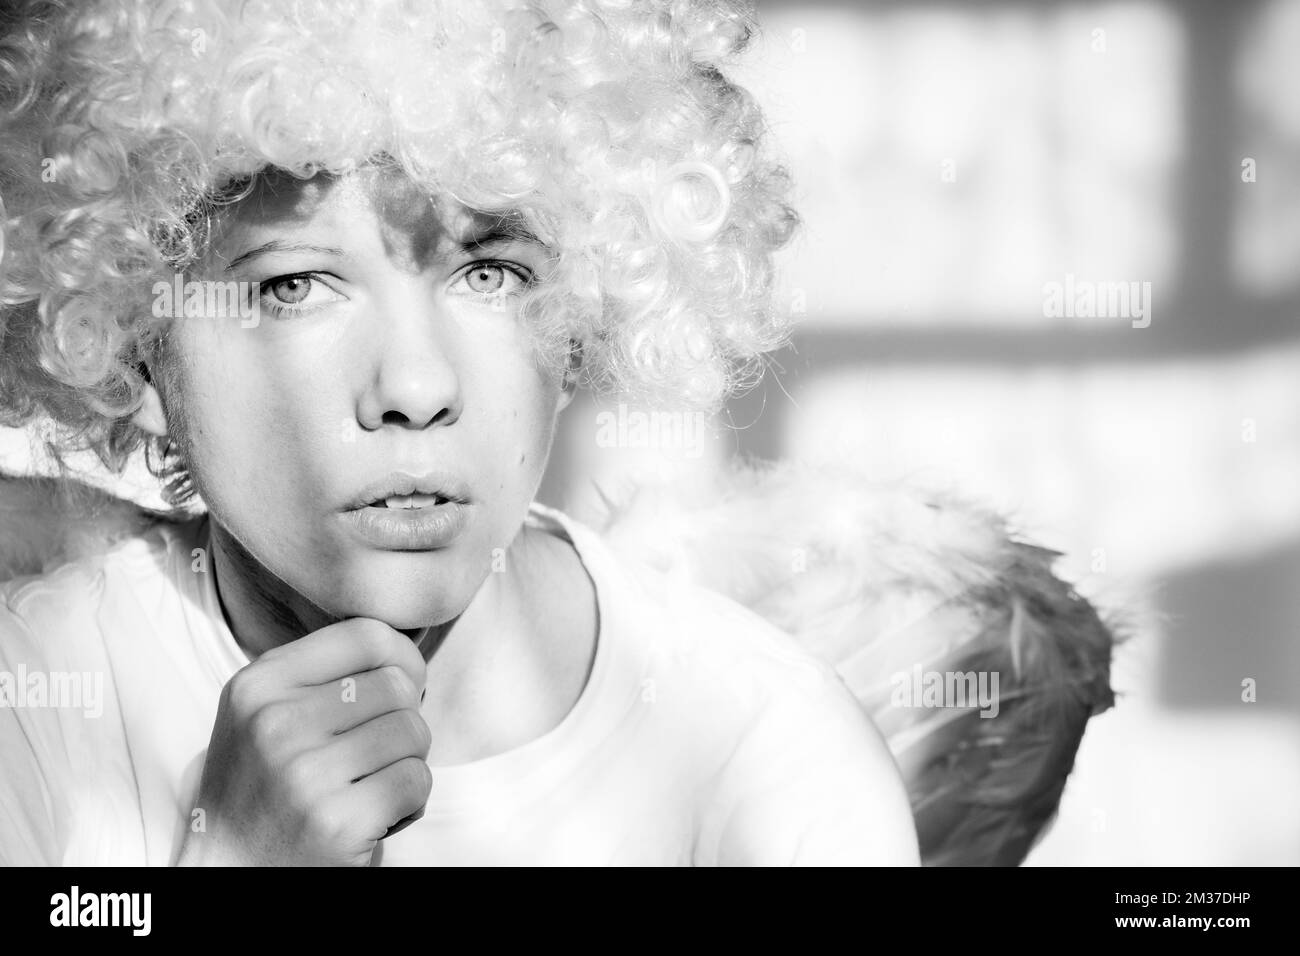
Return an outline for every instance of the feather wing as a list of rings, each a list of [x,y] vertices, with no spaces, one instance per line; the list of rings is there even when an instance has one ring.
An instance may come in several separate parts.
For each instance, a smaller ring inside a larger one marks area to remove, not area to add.
[[[43,573],[66,561],[101,551],[123,537],[139,533],[156,520],[173,520],[169,515],[148,509],[93,486],[70,478],[7,474],[0,472],[0,582],[24,575]]]
[[[794,636],[803,646],[832,664],[884,734],[903,774],[915,816],[923,860],[928,865],[1018,865],[1055,814],[1088,718],[1114,703],[1108,679],[1114,628],[1051,570],[1058,553],[1016,539],[997,514],[951,495],[910,486],[867,481],[849,469],[787,463],[736,465],[702,488],[640,486],[612,500],[601,531],[622,555],[726,594]],[[900,684],[918,669],[921,673],[998,674],[998,709],[994,716],[980,716],[979,708],[927,707],[899,701]]]

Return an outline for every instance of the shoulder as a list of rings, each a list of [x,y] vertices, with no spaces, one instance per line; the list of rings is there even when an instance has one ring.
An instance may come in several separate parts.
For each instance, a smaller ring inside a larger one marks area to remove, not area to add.
[[[698,863],[916,863],[917,849],[911,811],[898,769],[881,735],[832,666],[801,647],[793,637],[753,611],[723,595],[614,552],[590,529],[569,520],[567,525],[605,593],[600,598],[620,641],[627,640],[646,655],[644,670],[660,724],[679,728],[682,744],[708,772],[701,798],[696,856]]]
[[[622,645],[639,657],[639,672],[653,697],[694,729],[701,747],[714,743],[729,754],[790,746],[805,747],[804,738],[814,734],[827,743],[855,749],[852,756],[888,757],[875,728],[833,666],[801,646],[794,637],[752,610],[726,596],[678,576],[662,572],[610,549],[593,530],[570,519],[563,519],[598,584],[602,639]]]
[[[43,573],[22,575],[0,585],[0,660],[17,661],[30,664],[36,660],[56,657],[62,652],[89,645],[98,629],[98,612],[103,599],[107,555],[75,559]]]
[[[833,667],[796,644],[795,639],[726,597],[688,587],[678,597],[693,615],[695,647],[709,649],[695,658],[710,661],[709,673],[721,678],[718,690],[745,719],[729,757],[717,776],[711,798],[703,813],[696,861],[726,865],[915,865],[919,860],[914,820],[902,776],[883,736]]]
[[[819,694],[840,683],[832,667],[802,648],[794,638],[755,612],[717,592],[656,569],[611,548],[596,530],[552,509],[535,509],[563,525],[596,585],[602,633],[614,639],[646,645],[660,665],[657,670],[695,676],[714,699],[728,698],[738,707],[748,710],[764,705],[772,696]]]
[[[707,702],[696,715],[726,726],[728,717],[736,721],[729,756],[717,773],[708,804],[703,808],[697,862],[746,865],[913,864],[919,861],[913,817],[900,772],[881,733],[832,666],[806,651],[791,636],[726,597],[688,584],[670,588],[672,605],[678,609],[683,657],[706,683]]]
[[[659,575],[658,590],[662,607],[673,624],[664,638],[676,654],[709,680],[715,692],[730,697],[736,705],[752,713],[783,704],[798,709],[816,701],[843,702],[843,695],[848,693],[831,666],[799,645],[793,637],[760,615],[724,595],[688,581],[667,578],[655,571],[648,574]]]
[[[23,575],[0,584],[0,763],[0,863],[42,864],[142,862],[140,801],[135,765],[122,703],[125,699],[122,648],[133,648],[128,662],[147,659],[150,645],[143,641],[143,618],[156,604],[151,594],[171,588],[167,566],[186,540],[170,525],[121,540],[104,551],[69,560],[44,573]]]
[[[55,656],[91,644],[115,611],[115,599],[131,592],[137,599],[174,576],[172,565],[183,556],[187,562],[194,529],[191,523],[158,522],[97,552],[68,560],[47,571],[17,576],[0,584],[0,656],[30,658]]]

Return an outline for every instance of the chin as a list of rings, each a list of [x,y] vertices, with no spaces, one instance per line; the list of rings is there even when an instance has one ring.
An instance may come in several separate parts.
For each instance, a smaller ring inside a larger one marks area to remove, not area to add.
[[[490,559],[479,566],[466,560],[463,548],[454,547],[432,551],[385,551],[351,548],[314,574],[308,575],[309,588],[301,591],[330,614],[339,618],[364,617],[380,620],[399,630],[428,627],[447,622],[464,612],[490,572]]]
[[[422,629],[447,622],[461,614],[468,603],[468,598],[463,602],[452,599],[448,596],[426,593],[422,594],[400,593],[375,590],[334,613],[343,618],[364,617],[381,621],[398,630]]]
[[[398,562],[387,560],[357,576],[345,595],[337,591],[328,596],[332,604],[342,605],[335,613],[349,617],[367,617],[382,621],[399,630],[428,627],[444,623],[460,615],[468,605],[476,592],[476,582],[464,579],[463,572],[449,577],[445,570],[440,573],[430,570],[425,562],[412,561],[409,556]]]

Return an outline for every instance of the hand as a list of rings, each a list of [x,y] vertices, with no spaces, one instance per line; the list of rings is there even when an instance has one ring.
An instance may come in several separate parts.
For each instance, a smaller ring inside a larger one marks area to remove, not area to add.
[[[398,823],[421,815],[433,784],[427,759],[432,735],[419,710],[427,666],[413,642],[394,629],[374,619],[352,617],[267,652],[234,675],[223,690],[203,770],[196,807],[204,811],[205,831],[187,833],[177,865],[368,865],[375,846]]]

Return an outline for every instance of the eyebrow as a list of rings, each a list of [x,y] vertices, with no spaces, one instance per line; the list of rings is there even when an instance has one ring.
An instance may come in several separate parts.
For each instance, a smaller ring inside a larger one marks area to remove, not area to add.
[[[521,224],[505,222],[494,224],[459,241],[462,251],[469,251],[475,248],[506,242],[522,242],[545,246],[542,240]]]
[[[243,253],[232,261],[224,271],[228,273],[250,260],[269,253],[311,252],[338,257],[344,257],[344,252],[340,248],[321,246],[312,244],[287,242],[279,239],[273,239]]]
[[[494,224],[483,230],[472,234],[459,242],[462,252],[506,242],[524,242],[544,246],[543,242],[529,230],[521,225],[506,222]],[[305,243],[297,243],[276,239],[272,239],[243,253],[230,262],[223,272],[230,273],[247,262],[267,254],[278,253],[310,252],[342,258],[345,252],[338,248]]]

